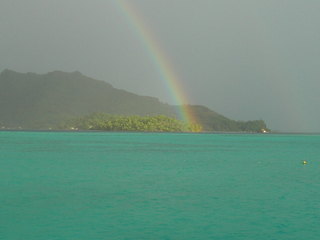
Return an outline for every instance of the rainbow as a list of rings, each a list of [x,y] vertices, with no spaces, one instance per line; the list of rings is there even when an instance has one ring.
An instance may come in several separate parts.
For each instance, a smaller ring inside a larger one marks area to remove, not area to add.
[[[184,121],[188,123],[197,123],[197,120],[191,109],[188,106],[188,102],[183,87],[179,78],[174,70],[173,65],[167,56],[151,30],[147,25],[141,13],[131,4],[127,1],[123,0],[115,0],[116,7],[120,9],[123,14],[126,18],[131,27],[136,33],[140,40],[143,44],[150,58],[153,62],[160,75],[162,80],[164,81],[171,96],[175,104],[179,106],[179,117]]]

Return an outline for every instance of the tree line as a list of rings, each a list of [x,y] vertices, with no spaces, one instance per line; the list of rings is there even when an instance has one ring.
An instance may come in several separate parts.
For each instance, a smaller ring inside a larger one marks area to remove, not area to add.
[[[62,129],[85,130],[90,130],[113,131],[122,131],[153,132],[201,132],[202,128],[199,124],[193,123],[186,123],[180,120],[162,115],[152,116],[140,116],[136,115],[132,116],[117,115],[113,115],[102,113],[95,113],[84,117],[76,118],[70,120],[65,122],[58,127]]]

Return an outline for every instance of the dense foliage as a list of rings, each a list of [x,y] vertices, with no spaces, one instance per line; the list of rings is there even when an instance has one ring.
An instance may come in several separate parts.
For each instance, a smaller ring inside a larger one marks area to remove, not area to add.
[[[103,113],[95,113],[82,118],[73,119],[67,122],[60,127],[63,129],[86,130],[118,131],[130,131],[153,132],[196,132],[201,131],[201,127],[196,124],[188,124],[176,119],[161,115],[155,116],[136,116],[138,115],[131,116],[111,115]]]

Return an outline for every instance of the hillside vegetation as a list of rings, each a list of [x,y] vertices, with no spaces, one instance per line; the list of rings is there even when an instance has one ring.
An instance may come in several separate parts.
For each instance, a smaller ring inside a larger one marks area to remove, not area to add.
[[[205,131],[211,131],[234,132],[262,132],[263,130],[270,131],[263,120],[242,121],[238,121],[232,120],[222,115],[215,112],[204,106],[191,106],[193,113],[197,116],[198,124],[202,125]]]
[[[69,73],[58,71],[51,72],[46,74],[24,73],[20,73],[9,70],[4,70],[0,75],[0,128],[5,129],[54,129],[72,119],[80,118],[95,113],[102,113],[110,115],[125,116],[150,116],[148,117],[162,115],[171,118],[178,118],[177,110],[179,107],[160,102],[157,98],[146,96],[142,96],[123,90],[117,89],[108,83],[87,77],[78,72]],[[189,106],[197,117],[199,123],[204,131],[241,131],[258,132],[262,129],[267,127],[263,120],[243,122],[231,120],[203,106]]]
[[[82,130],[91,130],[114,131],[124,131],[155,132],[200,132],[201,128],[199,125],[186,123],[182,121],[162,115],[154,116],[136,116],[138,115],[131,116],[111,115],[103,113],[96,113],[83,117],[74,119],[67,121],[60,126],[61,129]]]

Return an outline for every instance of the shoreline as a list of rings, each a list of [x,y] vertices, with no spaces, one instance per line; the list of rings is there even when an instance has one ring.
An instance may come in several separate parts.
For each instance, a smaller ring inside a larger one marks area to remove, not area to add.
[[[148,133],[146,134],[155,133],[159,133],[163,134],[170,133],[178,134],[176,133],[183,134],[218,134],[216,135],[223,134],[237,134],[242,135],[240,134],[251,135],[320,135],[320,132],[270,132],[266,133],[254,132],[236,132],[214,131],[192,132],[161,132],[153,131],[155,132],[149,131],[113,131],[91,130],[60,130],[40,129],[0,129],[0,132],[70,132],[77,133],[75,132],[82,133],[134,133]]]

